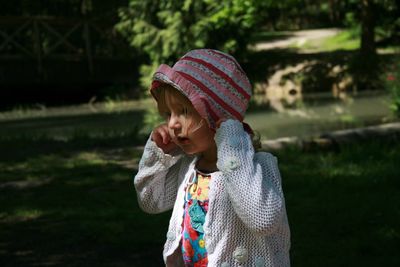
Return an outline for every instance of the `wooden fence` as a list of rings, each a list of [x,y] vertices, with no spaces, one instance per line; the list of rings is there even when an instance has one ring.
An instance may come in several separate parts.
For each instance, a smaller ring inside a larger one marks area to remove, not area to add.
[[[88,72],[92,75],[95,71],[94,59],[111,60],[117,60],[125,57],[129,50],[126,44],[119,39],[113,28],[114,23],[100,20],[95,18],[85,18],[73,19],[49,17],[0,17],[0,62],[21,61],[28,61],[35,64],[37,74],[41,75],[45,69],[45,63],[47,60],[63,62],[81,62],[86,64]]]

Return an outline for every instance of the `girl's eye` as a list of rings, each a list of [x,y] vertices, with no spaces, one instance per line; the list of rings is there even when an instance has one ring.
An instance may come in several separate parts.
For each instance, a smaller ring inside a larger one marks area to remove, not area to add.
[[[174,113],[178,116],[187,116],[189,113],[189,111],[187,107],[185,107],[180,110]],[[165,111],[163,114],[163,117],[168,120],[171,118],[172,114],[173,113],[169,111]]]

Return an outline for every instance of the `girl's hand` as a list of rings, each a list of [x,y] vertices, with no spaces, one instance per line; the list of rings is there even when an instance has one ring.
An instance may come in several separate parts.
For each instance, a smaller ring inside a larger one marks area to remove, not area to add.
[[[163,152],[167,154],[171,152],[178,147],[172,140],[172,139],[169,133],[167,124],[165,123],[166,124],[162,124],[154,129],[152,133],[151,139],[155,142],[157,146],[163,150]]]

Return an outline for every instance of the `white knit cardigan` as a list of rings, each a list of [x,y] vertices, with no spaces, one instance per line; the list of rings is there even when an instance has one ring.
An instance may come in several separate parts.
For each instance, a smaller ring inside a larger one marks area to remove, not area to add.
[[[215,136],[217,147],[217,166],[219,171],[212,174],[209,193],[209,206],[204,225],[204,237],[208,254],[208,266],[254,266],[283,267],[290,266],[289,254],[290,242],[290,232],[286,213],[284,197],[281,185],[281,180],[276,158],[270,154],[265,152],[255,153],[250,138],[239,121],[229,120],[222,123]],[[165,154],[154,142],[149,139],[145,146],[143,156],[139,164],[139,170],[134,180],[140,207],[148,213],[160,213],[173,208],[163,254],[166,266],[183,266],[180,244],[182,236],[182,228],[185,188],[188,179],[195,169],[197,157],[180,154],[174,155]]]

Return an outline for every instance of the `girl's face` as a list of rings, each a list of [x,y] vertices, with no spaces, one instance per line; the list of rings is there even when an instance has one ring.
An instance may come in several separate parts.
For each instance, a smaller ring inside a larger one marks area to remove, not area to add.
[[[214,141],[214,133],[208,126],[205,120],[197,112],[189,100],[175,89],[167,87],[162,90],[163,92],[159,98],[158,105],[160,114],[164,116],[166,120],[172,141],[178,145],[186,154],[207,154],[216,150],[216,145]]]

